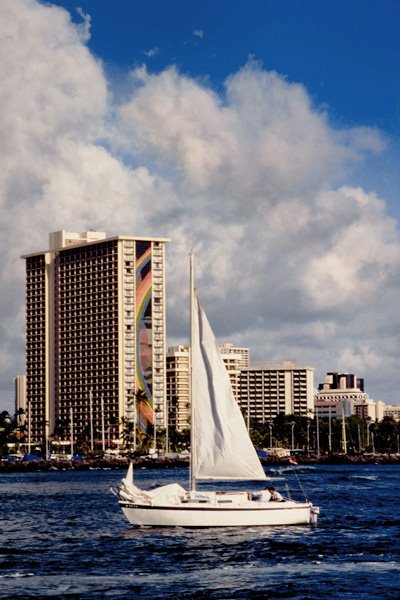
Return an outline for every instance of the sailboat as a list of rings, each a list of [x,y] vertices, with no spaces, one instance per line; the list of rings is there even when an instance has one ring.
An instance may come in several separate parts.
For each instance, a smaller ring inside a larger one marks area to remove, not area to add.
[[[219,352],[218,345],[194,287],[193,251],[190,255],[191,319],[191,350],[190,354],[191,404],[191,454],[189,491],[177,483],[162,486],[149,491],[138,488],[133,482],[133,467],[131,462],[127,474],[116,491],[121,509],[130,523],[136,526],[197,527],[235,527],[281,525],[303,525],[316,523],[318,508],[313,506],[311,502],[299,502],[288,499],[282,502],[260,500],[258,495],[251,491],[213,491],[199,490],[196,483],[201,480],[262,481],[267,478],[248,433],[243,416],[233,395],[228,373]]]

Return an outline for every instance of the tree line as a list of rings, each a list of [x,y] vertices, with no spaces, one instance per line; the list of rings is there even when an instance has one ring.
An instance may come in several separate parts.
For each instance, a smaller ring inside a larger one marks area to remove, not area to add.
[[[254,446],[259,449],[275,447],[299,450],[311,454],[324,454],[345,452],[349,454],[366,453],[399,453],[400,424],[391,417],[384,417],[382,421],[372,421],[353,416],[346,417],[344,421],[340,418],[309,418],[292,415],[279,414],[272,421],[260,422],[256,420],[250,420],[249,431]],[[107,425],[121,429],[123,447],[127,450],[146,453],[152,448],[159,451],[181,452],[190,449],[190,430],[179,431],[172,427],[167,430],[158,427],[155,432],[153,426],[149,426],[146,434],[132,422],[123,418],[119,421],[115,418]],[[22,446],[26,449],[28,435],[26,424],[21,424],[21,411],[11,416],[6,410],[0,413],[0,454],[6,456]],[[88,430],[84,430],[73,443],[77,453],[88,456],[91,450]],[[53,435],[54,439],[66,434],[67,424],[58,424]],[[42,442],[42,454],[45,450],[46,442]]]

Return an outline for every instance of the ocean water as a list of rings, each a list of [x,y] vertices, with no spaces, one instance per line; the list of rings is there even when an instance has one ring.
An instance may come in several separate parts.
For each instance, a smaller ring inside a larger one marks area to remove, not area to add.
[[[399,465],[361,465],[357,466],[320,466],[297,469],[266,469],[276,488],[285,493],[285,482],[289,483],[294,496],[302,490],[321,510],[317,526],[196,530],[133,528],[125,519],[108,487],[118,484],[124,472],[119,470],[63,471],[0,474],[1,523],[0,544],[0,598],[15,599],[35,598],[80,599],[225,599],[347,599],[368,600],[374,598],[396,600],[400,598],[400,550]],[[148,487],[176,481],[186,486],[188,477],[186,469],[141,470],[135,472],[136,483]]]

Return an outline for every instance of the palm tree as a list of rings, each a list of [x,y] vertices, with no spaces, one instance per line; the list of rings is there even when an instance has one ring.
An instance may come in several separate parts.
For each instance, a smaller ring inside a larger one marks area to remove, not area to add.
[[[11,417],[7,411],[2,411],[0,414],[0,451],[1,455],[8,454],[8,448],[7,444],[10,438],[11,433],[13,429],[13,422]]]
[[[389,416],[385,416],[377,425],[376,435],[375,439],[377,450],[381,452],[396,452],[397,448],[397,440],[399,428],[399,424],[395,421],[393,417]]]
[[[134,421],[129,420],[122,416],[121,420],[122,432],[122,436],[123,444],[124,448],[129,449],[135,445],[135,429],[136,425]]]
[[[142,418],[146,418],[145,412],[148,405],[149,401],[148,397],[144,390],[139,388],[134,394],[136,404],[136,408],[135,412],[136,416],[136,423],[140,425]]]

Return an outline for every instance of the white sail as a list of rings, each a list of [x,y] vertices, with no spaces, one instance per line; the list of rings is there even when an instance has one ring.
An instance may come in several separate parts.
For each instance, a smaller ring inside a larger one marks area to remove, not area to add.
[[[193,431],[192,443],[196,449],[193,454],[192,471],[195,479],[264,480],[266,476],[249,436],[241,412],[233,394],[229,377],[214,336],[196,293],[193,304],[192,375]]]

